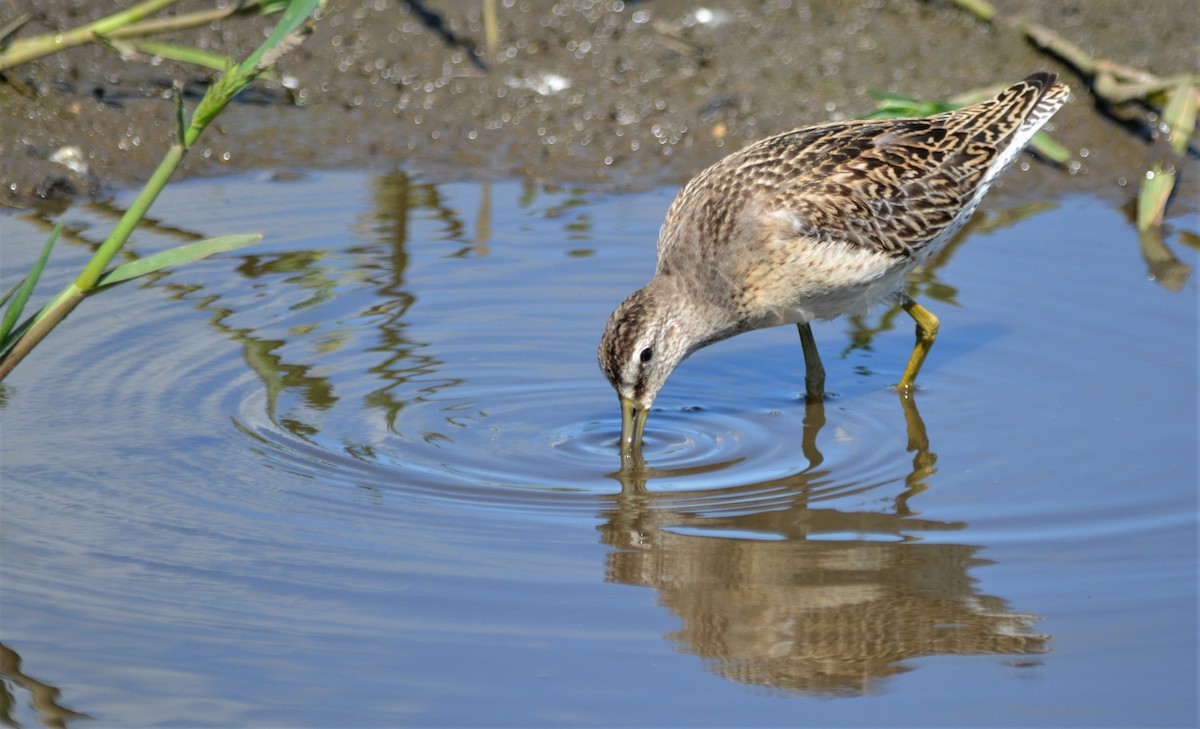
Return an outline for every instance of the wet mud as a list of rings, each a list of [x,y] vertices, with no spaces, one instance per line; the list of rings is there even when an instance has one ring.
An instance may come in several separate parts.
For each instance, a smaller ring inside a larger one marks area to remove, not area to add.
[[[1016,80],[1038,69],[1059,71],[1077,96],[1054,120],[1055,136],[1077,156],[1067,175],[1034,164],[1013,186],[1045,186],[1047,194],[1073,189],[1133,197],[1139,172],[1169,153],[1145,110],[1099,109],[1087,86],[1067,66],[1032,47],[1011,26],[978,21],[949,2],[912,0],[836,2],[622,2],[618,0],[498,1],[499,43],[487,49],[480,2],[416,0],[334,0],[310,39],[280,63],[281,82],[259,82],[226,110],[187,158],[180,175],[214,175],[256,168],[279,170],[338,167],[401,169],[446,180],[518,177],[626,190],[683,180],[707,164],[757,138],[806,124],[872,112],[872,88],[936,99]],[[194,104],[215,74],[181,63],[126,57],[102,45],[87,45],[9,70],[0,84],[0,203],[13,207],[53,207],[141,183],[157,165],[172,135],[171,84],[182,82],[188,104]],[[1095,55],[1167,75],[1198,71],[1195,44],[1198,22],[1188,0],[1130,3],[1120,0],[1050,3],[1027,0],[997,0],[1001,17],[1027,17],[1054,29]],[[0,25],[30,12],[23,36],[74,27],[120,5],[82,0],[48,0],[27,8],[23,2],[0,3]],[[273,18],[241,17],[160,38],[242,58],[259,43]],[[212,7],[207,1],[181,3],[176,12]]]

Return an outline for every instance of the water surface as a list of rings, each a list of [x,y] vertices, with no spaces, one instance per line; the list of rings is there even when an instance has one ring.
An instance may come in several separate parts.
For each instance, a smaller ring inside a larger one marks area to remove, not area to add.
[[[619,473],[617,400],[595,365],[595,345],[612,306],[651,274],[657,230],[674,190],[618,195],[514,182],[440,184],[407,176],[347,172],[241,176],[169,187],[132,247],[140,255],[198,237],[262,230],[263,243],[93,297],[3,384],[2,633],[11,718],[28,727],[68,709],[94,718],[71,726],[599,724],[676,725],[1181,725],[1196,720],[1197,256],[1176,229],[1197,229],[1195,217],[1174,219],[1165,244],[1146,257],[1126,214],[1093,197],[990,201],[952,247],[912,282],[918,298],[941,318],[941,333],[910,400],[892,392],[912,345],[911,321],[893,311],[814,326],[834,396],[822,407],[804,406],[802,353],[793,327],[750,333],[699,352],[673,375],[648,420],[645,472]],[[72,208],[45,289],[66,284],[132,196]],[[2,218],[4,288],[26,267],[51,223],[30,216]]]

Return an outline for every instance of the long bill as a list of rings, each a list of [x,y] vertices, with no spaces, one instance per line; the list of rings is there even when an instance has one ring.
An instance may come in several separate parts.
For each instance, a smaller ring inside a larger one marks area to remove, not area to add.
[[[640,459],[642,442],[645,425],[648,414],[648,410],[632,399],[621,397],[622,424],[621,431],[621,454],[623,458],[632,457]]]

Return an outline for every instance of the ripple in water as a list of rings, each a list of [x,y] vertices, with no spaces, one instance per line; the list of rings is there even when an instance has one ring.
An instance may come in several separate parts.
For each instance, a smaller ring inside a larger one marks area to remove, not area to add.
[[[673,507],[692,501],[707,508],[760,509],[793,501],[796,488],[803,488],[812,502],[849,496],[903,480],[909,472],[896,472],[896,448],[879,447],[891,440],[899,449],[907,445],[896,434],[899,406],[877,416],[833,404],[807,407],[798,399],[780,396],[774,403],[718,403],[716,407],[658,406],[652,411],[644,449],[647,466],[636,474],[622,472],[618,453],[619,413],[614,397],[608,397],[602,382],[527,383],[492,387],[463,383],[447,395],[408,403],[394,423],[380,422],[380,414],[364,409],[310,434],[264,416],[270,411],[259,397],[240,395],[239,424],[277,467],[324,482],[352,484],[471,505],[480,508],[593,512],[606,497],[633,486],[675,496],[667,502]]]
[[[123,324],[84,355],[101,378],[97,383],[113,409],[143,408],[180,414],[182,431],[189,423],[231,423],[224,448],[254,453],[266,465],[322,486],[351,487],[487,508],[592,513],[607,497],[633,487],[671,494],[671,503],[735,509],[768,508],[780,493],[802,489],[810,501],[853,496],[911,477],[903,452],[910,444],[896,400],[880,388],[868,396],[807,408],[795,392],[801,369],[754,370],[758,389],[749,395],[726,386],[736,375],[689,362],[687,376],[676,376],[649,417],[644,452],[648,466],[635,475],[622,471],[618,454],[619,408],[592,357],[603,319],[614,304],[611,281],[596,278],[596,266],[579,253],[578,220],[506,207],[493,223],[496,231],[530,229],[517,241],[497,232],[493,247],[473,247],[474,257],[463,257],[464,227],[446,224],[447,209],[419,185],[399,186],[403,199],[382,179],[376,208],[364,211],[357,199],[321,206],[323,229],[295,220],[297,239],[239,258],[231,278],[229,260],[211,262],[147,285],[171,293]],[[653,239],[659,212],[625,237],[634,237],[603,270],[644,272],[645,239]],[[123,352],[139,331],[153,331],[171,346],[152,358],[128,359]],[[721,344],[731,360],[760,362],[740,340]],[[361,237],[350,241],[321,237],[313,248],[312,230],[352,229]],[[331,220],[343,209],[374,222],[336,226]],[[570,210],[568,192],[546,202],[547,209]],[[185,468],[205,469],[185,452],[169,455]],[[772,358],[795,364],[797,352],[772,352]],[[604,201],[592,201],[592,215],[603,215]]]

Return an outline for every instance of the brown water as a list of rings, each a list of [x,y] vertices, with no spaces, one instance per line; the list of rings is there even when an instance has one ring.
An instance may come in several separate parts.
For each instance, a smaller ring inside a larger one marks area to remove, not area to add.
[[[941,334],[910,401],[892,392],[912,344],[911,323],[892,312],[815,326],[834,397],[821,409],[803,405],[803,363],[794,328],[750,333],[700,352],[673,376],[648,420],[646,473],[635,479],[617,473],[618,402],[596,367],[594,348],[610,309],[652,272],[655,236],[674,189],[618,195],[511,182],[438,184],[405,176],[348,172],[246,176],[171,186],[153,210],[156,225],[134,239],[140,255],[196,237],[263,230],[264,243],[102,294],[87,302],[2,386],[2,629],[9,718],[31,727],[65,708],[94,718],[70,726],[214,725],[295,726],[471,725],[1187,725],[1197,720],[1197,317],[1196,255],[1172,226],[1165,242],[1176,263],[1155,263],[1153,280],[1126,215],[1094,197],[991,200],[949,251],[913,283],[919,299],[942,318]],[[110,204],[73,207],[45,289],[64,285],[132,197],[123,194]],[[34,217],[1,218],[4,289],[27,267],[51,223]],[[1195,216],[1170,222],[1195,231]]]

